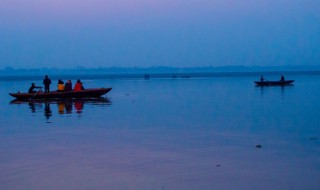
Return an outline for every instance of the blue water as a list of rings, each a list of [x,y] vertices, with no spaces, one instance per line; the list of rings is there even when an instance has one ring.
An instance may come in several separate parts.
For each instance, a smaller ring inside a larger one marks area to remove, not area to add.
[[[2,107],[0,111],[0,189],[176,189],[282,189],[320,189],[320,119],[319,114],[320,100],[320,75],[300,75],[287,76],[295,81],[294,86],[278,87],[255,87],[253,81],[260,77],[250,76],[231,76],[204,78],[152,78],[148,80],[140,79],[82,79],[85,87],[113,87],[112,91],[99,100],[32,102],[15,102],[7,93],[27,90],[31,81],[0,81],[0,100]],[[277,79],[278,76],[268,76],[268,79]],[[40,85],[42,81],[32,81]]]

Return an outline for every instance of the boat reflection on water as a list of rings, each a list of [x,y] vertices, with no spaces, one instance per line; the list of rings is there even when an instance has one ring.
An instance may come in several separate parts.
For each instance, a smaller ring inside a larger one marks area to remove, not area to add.
[[[60,115],[65,114],[71,114],[73,113],[80,114],[84,111],[85,104],[93,106],[102,107],[109,106],[111,105],[111,101],[107,98],[99,97],[101,98],[95,98],[73,99],[52,99],[44,100],[40,99],[28,100],[20,100],[16,99],[11,101],[9,105],[28,105],[32,113],[34,114],[38,112],[44,112],[44,116],[48,121],[52,115],[52,111],[53,105],[58,105],[56,106],[58,107],[53,109],[57,109],[57,113]]]

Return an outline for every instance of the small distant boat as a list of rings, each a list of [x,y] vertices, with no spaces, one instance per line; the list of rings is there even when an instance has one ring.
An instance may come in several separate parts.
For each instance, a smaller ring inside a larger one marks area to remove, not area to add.
[[[254,83],[258,86],[280,86],[293,85],[291,84],[295,81],[293,80],[286,80],[282,81],[280,80],[278,81],[255,81]]]
[[[74,98],[96,98],[100,97],[105,94],[109,92],[112,88],[90,88],[92,89],[87,89],[79,91],[57,92],[59,91],[44,92],[28,93],[19,93],[21,92],[15,93],[10,93],[8,94],[17,99],[23,100],[30,99],[55,99]]]

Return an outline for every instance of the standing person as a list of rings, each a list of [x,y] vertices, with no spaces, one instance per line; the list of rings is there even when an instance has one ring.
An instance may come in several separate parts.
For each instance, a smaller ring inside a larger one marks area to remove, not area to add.
[[[64,91],[69,92],[67,91],[72,91],[72,84],[71,80],[68,80],[65,85]]]
[[[265,80],[263,76],[264,75],[261,75],[260,80],[262,82]]]
[[[50,87],[49,89],[51,82],[51,81],[48,77],[48,75],[45,75],[45,77],[43,81],[43,83],[45,87],[45,92],[50,92]]]
[[[77,82],[74,87],[74,91],[79,91],[84,90],[84,88],[81,81],[78,79]]]
[[[63,92],[65,88],[64,83],[60,78],[58,81],[58,86],[57,84],[58,90],[56,91],[60,92]]]
[[[282,74],[280,81],[285,81],[285,79],[283,75]]]

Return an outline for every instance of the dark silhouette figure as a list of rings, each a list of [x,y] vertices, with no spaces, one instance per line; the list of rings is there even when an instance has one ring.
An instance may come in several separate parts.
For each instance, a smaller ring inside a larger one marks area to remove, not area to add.
[[[50,103],[49,102],[45,102],[44,115],[48,121],[49,119],[52,115],[52,112],[50,107]]]
[[[284,82],[285,80],[284,76],[282,74],[280,81]]]
[[[67,91],[72,91],[72,84],[71,80],[68,80],[65,85],[64,91],[69,92]]]
[[[45,92],[50,92],[50,87],[51,81],[48,77],[48,75],[45,75],[45,77],[43,81],[43,83],[45,87]]]
[[[263,76],[264,75],[261,75],[260,80],[262,82],[265,80]]]
[[[35,86],[35,83],[32,83],[30,89],[29,87],[28,93],[35,93],[37,92],[33,89],[39,89],[39,91],[42,87]]]

